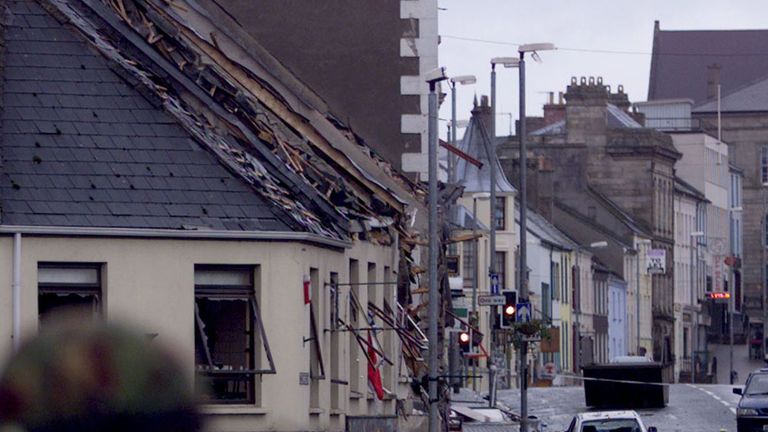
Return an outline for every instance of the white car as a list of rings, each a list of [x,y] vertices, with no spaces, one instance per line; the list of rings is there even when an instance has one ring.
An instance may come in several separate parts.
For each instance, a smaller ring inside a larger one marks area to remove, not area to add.
[[[655,427],[645,427],[639,415],[635,411],[629,410],[624,411],[601,411],[580,413],[575,416],[569,426],[566,432],[658,432]]]

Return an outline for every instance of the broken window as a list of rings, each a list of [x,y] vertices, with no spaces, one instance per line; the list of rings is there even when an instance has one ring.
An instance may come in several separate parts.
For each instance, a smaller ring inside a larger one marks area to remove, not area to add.
[[[81,317],[94,319],[101,316],[101,270],[102,264],[80,263],[39,263],[38,268],[38,306],[40,326],[44,327],[49,320],[58,313],[75,308]]]
[[[310,277],[311,293],[309,307],[310,317],[310,325],[309,327],[310,337],[304,341],[310,343],[309,367],[311,380],[310,385],[310,408],[320,408],[320,385],[319,381],[325,379],[325,370],[321,348],[322,338],[325,333],[320,331],[320,328],[325,328],[322,324],[324,320],[322,312],[325,296],[320,294],[319,277],[319,271],[315,268],[310,268]]]
[[[266,336],[256,295],[255,272],[259,268],[236,266],[217,266],[195,265],[195,335],[197,386],[204,394],[208,403],[237,403],[258,404],[260,397],[260,379],[257,383],[258,375],[275,373],[275,367]],[[262,368],[262,355],[266,356],[269,368]]]

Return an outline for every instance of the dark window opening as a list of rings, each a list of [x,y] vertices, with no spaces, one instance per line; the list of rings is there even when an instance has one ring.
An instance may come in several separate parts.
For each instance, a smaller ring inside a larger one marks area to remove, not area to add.
[[[93,319],[101,318],[101,264],[79,263],[39,263],[38,268],[38,314],[41,328],[45,327],[57,315],[75,310],[78,316]]]
[[[259,398],[257,375],[275,373],[275,369],[265,332],[255,292],[254,267],[216,266],[197,265],[195,269],[195,344],[197,379],[196,386],[207,403],[257,403]],[[269,365],[265,370],[261,368],[261,353],[266,355]]]
[[[496,230],[505,230],[506,224],[506,197],[496,197],[495,215],[494,220]]]

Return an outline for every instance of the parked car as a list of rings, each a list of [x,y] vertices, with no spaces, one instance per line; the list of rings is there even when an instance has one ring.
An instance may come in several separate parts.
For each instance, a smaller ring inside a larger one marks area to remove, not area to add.
[[[759,432],[768,431],[768,368],[764,368],[750,373],[746,380],[745,385],[743,389],[739,387],[733,388],[733,394],[742,395],[737,407],[737,428],[738,432],[750,432],[755,431]]]
[[[645,427],[640,417],[635,411],[629,410],[623,411],[601,411],[580,413],[575,416],[569,426],[566,432],[658,432],[655,427]]]

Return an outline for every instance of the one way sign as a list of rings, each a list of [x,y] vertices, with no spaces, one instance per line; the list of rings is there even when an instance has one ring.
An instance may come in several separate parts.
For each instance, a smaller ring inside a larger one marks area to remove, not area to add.
[[[532,318],[532,310],[530,302],[526,302],[522,303],[517,303],[516,322],[521,323],[529,323]]]

